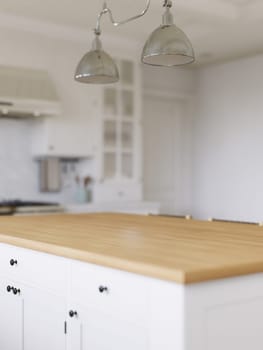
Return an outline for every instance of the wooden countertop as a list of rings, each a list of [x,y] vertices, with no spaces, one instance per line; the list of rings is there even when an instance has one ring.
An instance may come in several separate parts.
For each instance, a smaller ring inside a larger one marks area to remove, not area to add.
[[[6,217],[0,217],[0,241],[5,243],[105,266],[153,277],[185,284],[241,275],[263,272],[263,228],[255,225],[196,221],[164,217],[144,216],[113,214],[93,214],[75,215],[63,215]]]

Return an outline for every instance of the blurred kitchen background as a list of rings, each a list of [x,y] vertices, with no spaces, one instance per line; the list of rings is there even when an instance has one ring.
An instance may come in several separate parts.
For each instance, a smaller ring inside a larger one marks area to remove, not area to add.
[[[263,146],[263,105],[262,101],[263,81],[263,3],[255,0],[205,0],[175,1],[173,10],[177,23],[189,36],[195,49],[197,61],[194,65],[184,68],[168,69],[143,66],[140,62],[141,50],[149,33],[161,23],[162,1],[153,1],[152,8],[144,18],[116,29],[105,20],[102,39],[105,48],[117,60],[120,72],[120,82],[112,85],[100,86],[80,84],[74,81],[74,72],[80,59],[90,48],[97,14],[103,5],[101,1],[60,1],[15,0],[0,0],[0,197],[3,212],[14,213],[12,206],[20,207],[20,212],[65,211],[73,212],[118,211],[147,214],[190,215],[201,218],[215,217],[233,219],[262,221],[263,167],[261,157]],[[119,18],[126,18],[142,9],[145,1],[107,1]]]

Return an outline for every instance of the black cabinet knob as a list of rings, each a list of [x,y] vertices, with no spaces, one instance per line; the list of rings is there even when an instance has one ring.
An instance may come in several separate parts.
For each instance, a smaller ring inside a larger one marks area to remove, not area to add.
[[[20,289],[13,287],[9,285],[8,284],[7,288],[6,288],[8,293],[10,293],[12,290],[14,295],[20,294],[21,290],[20,292]]]
[[[17,260],[11,259],[10,261],[10,265],[13,266],[18,264]]]
[[[14,288],[13,289],[13,294],[15,295],[20,294],[20,289]]]
[[[71,310],[69,312],[69,316],[72,318],[78,315],[79,314],[75,311]]]
[[[108,287],[104,286],[100,286],[99,288],[99,292],[101,293],[108,292]]]

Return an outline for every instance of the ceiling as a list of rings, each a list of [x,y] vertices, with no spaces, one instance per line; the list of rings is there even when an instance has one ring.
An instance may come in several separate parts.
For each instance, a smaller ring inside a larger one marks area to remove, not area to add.
[[[173,10],[177,23],[187,34],[193,43],[199,63],[208,63],[236,58],[263,52],[263,0],[175,0]],[[103,1],[79,0],[0,0],[0,12],[32,19],[50,22],[60,25],[64,25],[88,30],[94,28],[97,14],[101,8]],[[103,30],[110,34],[136,39],[143,44],[150,32],[160,24],[162,11],[162,0],[152,0],[152,4],[148,13],[142,18],[119,28],[114,28],[106,17],[103,22]],[[146,0],[107,0],[108,5],[112,8],[116,20],[121,20],[136,14],[144,8]]]

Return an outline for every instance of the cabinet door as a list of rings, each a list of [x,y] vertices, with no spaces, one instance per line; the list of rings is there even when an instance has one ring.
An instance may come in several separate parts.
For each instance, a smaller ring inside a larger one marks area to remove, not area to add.
[[[65,324],[66,301],[62,298],[53,295],[36,288],[28,288],[25,290],[24,311],[24,350],[45,350],[49,349],[60,350],[65,350],[66,345]]]
[[[8,292],[6,289],[8,284],[4,283],[0,283],[0,308],[1,312],[0,323],[0,350],[23,350],[23,299],[22,295],[18,294],[14,295],[12,291]]]
[[[104,181],[120,181],[131,182],[131,180],[138,180],[139,176],[140,154],[140,102],[139,83],[136,66],[131,60],[119,60],[118,63],[120,71],[120,82],[112,87],[105,87],[103,90],[103,102],[102,106],[103,118],[103,141],[102,168],[101,179]]]
[[[72,318],[69,318],[68,323],[68,350],[125,350],[150,350],[148,330],[131,322],[117,317],[117,315],[110,315],[94,309],[84,307],[80,305],[75,305],[74,311],[78,314]]]

